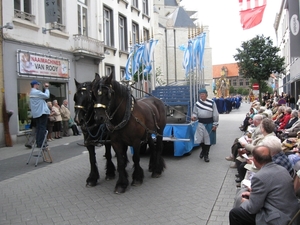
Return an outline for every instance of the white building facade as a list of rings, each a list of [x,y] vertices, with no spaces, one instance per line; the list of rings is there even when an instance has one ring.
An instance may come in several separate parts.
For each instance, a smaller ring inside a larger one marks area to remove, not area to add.
[[[293,96],[297,99],[300,94],[300,62],[298,59],[300,56],[300,33],[299,29],[294,29],[297,27],[299,28],[299,23],[296,27],[292,18],[294,18],[293,15],[299,18],[299,0],[295,1],[286,0],[282,0],[280,8],[275,20],[274,27],[276,31],[277,36],[278,46],[281,51],[281,56],[285,56],[285,71],[279,75],[278,89],[279,95],[282,92],[289,94]]]
[[[180,5],[180,1],[172,0],[40,0],[22,0],[2,1],[2,27],[7,23],[12,25],[13,29],[2,29],[3,73],[3,83],[0,82],[0,86],[6,101],[6,108],[14,112],[9,122],[10,133],[14,142],[28,130],[31,120],[31,114],[29,106],[30,81],[34,79],[42,83],[49,82],[51,95],[49,101],[57,100],[60,105],[64,99],[69,100],[69,106],[72,117],[74,113],[74,106],[73,97],[76,89],[74,79],[79,82],[92,81],[97,72],[100,76],[109,75],[113,70],[117,81],[124,77],[126,64],[132,46],[136,43],[146,42],[152,38],[158,41],[154,53],[152,75],[158,67],[161,71],[161,79],[166,84],[186,79],[182,65],[183,57],[183,52],[178,46],[188,44],[189,29],[197,30],[193,19],[186,15]],[[204,25],[203,30],[206,34],[206,42],[204,54],[204,76],[208,91],[212,96],[212,58],[209,40],[209,28]],[[4,135],[0,135],[0,146],[5,146]],[[153,81],[146,91],[150,91],[156,87]],[[0,133],[3,133],[3,121],[0,120]]]
[[[2,11],[3,25],[10,22],[14,29],[3,29],[3,88],[7,110],[15,111],[9,122],[10,131],[13,141],[17,141],[17,137],[29,128],[31,114],[29,106],[30,81],[36,79],[42,83],[50,82],[50,101],[57,99],[60,105],[64,99],[69,99],[69,107],[73,117],[74,107],[73,96],[76,90],[74,79],[80,82],[93,81],[96,72],[103,76],[115,71],[115,79],[120,80],[124,74],[125,67],[131,44],[145,40],[149,40],[154,21],[153,16],[153,5],[151,0],[77,0],[16,0],[2,2]],[[4,137],[0,136],[0,146],[4,146]],[[3,123],[0,123],[0,130],[3,131]],[[55,6],[51,5],[54,1]]]

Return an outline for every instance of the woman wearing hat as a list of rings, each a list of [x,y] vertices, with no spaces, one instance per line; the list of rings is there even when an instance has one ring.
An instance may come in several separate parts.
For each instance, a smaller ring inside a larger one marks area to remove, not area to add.
[[[197,121],[197,119],[199,123],[195,135],[195,144],[199,144],[203,143],[202,150],[200,154],[200,158],[204,158],[204,162],[209,162],[209,156],[208,158],[210,147],[211,145],[216,144],[216,130],[218,125],[219,119],[219,114],[215,102],[212,100],[207,98],[207,90],[203,88],[198,91],[199,95],[199,100],[195,103],[194,108],[192,114],[192,121]]]

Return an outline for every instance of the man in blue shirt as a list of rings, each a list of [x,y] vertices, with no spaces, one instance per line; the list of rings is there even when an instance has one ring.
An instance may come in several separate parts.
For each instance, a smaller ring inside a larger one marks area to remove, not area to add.
[[[36,119],[36,147],[41,148],[45,135],[47,124],[48,117],[50,113],[50,111],[45,100],[49,98],[50,97],[50,93],[48,88],[50,84],[46,83],[44,84],[45,92],[40,91],[39,88],[40,83],[38,81],[34,80],[30,83],[32,88],[30,94],[30,107],[31,109],[32,117]]]

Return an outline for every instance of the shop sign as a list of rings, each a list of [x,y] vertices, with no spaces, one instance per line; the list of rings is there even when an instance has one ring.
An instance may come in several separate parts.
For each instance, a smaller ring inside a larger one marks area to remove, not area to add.
[[[19,75],[28,75],[45,76],[63,78],[69,78],[69,74],[70,66],[69,59],[47,55],[31,52],[20,50],[19,50],[17,54],[18,72]]]

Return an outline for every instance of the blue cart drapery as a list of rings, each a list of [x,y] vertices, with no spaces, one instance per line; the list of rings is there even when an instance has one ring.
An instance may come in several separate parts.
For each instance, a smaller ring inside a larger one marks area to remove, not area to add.
[[[194,137],[198,124],[198,122],[191,122],[193,123],[185,124],[167,124],[165,128],[163,134],[165,142],[166,141],[173,141],[174,143],[174,156],[181,156],[189,152],[193,149],[194,145]]]

